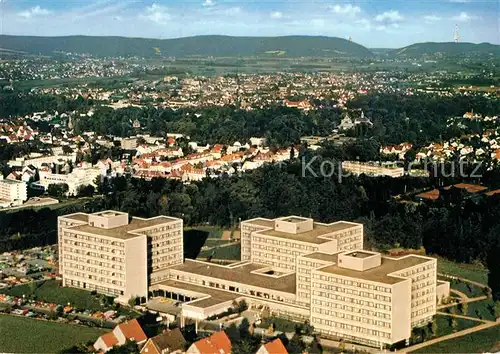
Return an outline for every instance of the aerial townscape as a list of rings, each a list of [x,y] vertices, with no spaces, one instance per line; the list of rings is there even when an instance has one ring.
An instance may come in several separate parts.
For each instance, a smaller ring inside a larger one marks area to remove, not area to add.
[[[342,1],[246,2],[238,0],[159,1],[21,2],[0,0],[1,23],[0,40],[0,353],[280,354],[331,353],[500,353],[500,69],[499,10],[497,1]]]

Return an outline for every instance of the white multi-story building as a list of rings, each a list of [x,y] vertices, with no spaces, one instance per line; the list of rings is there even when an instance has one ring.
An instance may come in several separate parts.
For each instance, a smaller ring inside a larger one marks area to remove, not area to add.
[[[75,168],[71,173],[67,174],[55,174],[49,171],[40,170],[39,174],[40,178],[39,185],[47,189],[50,184],[68,184],[68,190],[67,195],[77,195],[79,187],[90,185],[96,187],[96,179],[101,176],[102,170],[98,167],[86,167],[84,168]]]
[[[10,179],[3,179],[3,175],[0,179],[0,207],[4,207],[17,206],[22,205],[24,201],[28,200],[27,193],[27,186],[26,182]]]
[[[182,220],[164,216],[147,219],[134,217],[130,219],[127,213],[112,211],[106,211],[92,214],[79,213],[58,217],[59,271],[63,279],[63,285],[91,290],[95,290],[100,293],[118,296],[125,299],[136,296],[148,296],[148,283],[168,279],[168,270],[170,266],[181,264],[183,260]]]

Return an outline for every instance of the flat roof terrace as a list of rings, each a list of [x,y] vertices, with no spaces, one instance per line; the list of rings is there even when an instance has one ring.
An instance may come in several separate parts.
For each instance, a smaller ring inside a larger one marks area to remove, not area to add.
[[[194,300],[196,302],[188,304],[193,306],[202,308],[206,308],[222,303],[229,301],[232,301],[244,295],[243,294],[233,293],[225,291],[215,289],[177,281],[172,280],[168,280],[154,285],[150,288],[161,289],[167,291],[178,291],[178,293],[183,294],[187,291],[203,294],[205,296],[210,296],[204,299],[202,298]]]
[[[332,240],[328,238],[321,238],[321,236],[340,231],[349,229],[360,225],[357,224],[340,221],[330,224],[313,223],[313,230],[295,234],[278,231],[274,229],[272,230],[267,230],[259,231],[260,234],[270,236],[286,239],[305,242],[310,243],[321,244]]]
[[[138,236],[132,233],[137,232],[141,232],[140,230],[142,229],[169,223],[179,221],[179,219],[163,216],[159,216],[154,218],[144,219],[133,217],[127,225],[117,227],[108,229],[91,226],[87,224],[78,226],[70,227],[70,229],[81,232],[89,233],[102,236],[122,239],[124,240],[132,238]]]
[[[380,266],[362,271],[344,268],[338,266],[338,254],[334,254],[335,260],[336,265],[330,265],[319,269],[319,271],[347,277],[351,278],[388,284],[390,285],[398,283],[405,280],[405,279],[389,275],[395,272],[401,271],[408,268],[432,261],[434,259],[420,257],[413,255],[406,256],[399,258],[392,258],[382,257]]]
[[[295,273],[284,275],[278,278],[256,273],[251,273],[257,270],[270,267],[267,265],[252,263],[248,263],[233,267],[228,267],[206,262],[203,262],[186,259],[183,264],[171,267],[170,269],[213,278],[232,282],[286,293],[295,294],[296,288],[296,282]]]

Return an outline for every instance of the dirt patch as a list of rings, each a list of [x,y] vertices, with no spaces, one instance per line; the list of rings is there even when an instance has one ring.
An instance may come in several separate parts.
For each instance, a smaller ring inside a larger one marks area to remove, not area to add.
[[[223,231],[222,236],[222,240],[230,240],[231,238],[231,231]]]

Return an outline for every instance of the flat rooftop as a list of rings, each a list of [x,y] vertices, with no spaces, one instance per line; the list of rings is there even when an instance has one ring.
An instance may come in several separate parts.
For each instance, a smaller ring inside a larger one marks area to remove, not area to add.
[[[359,225],[341,221],[330,224],[313,223],[313,230],[295,234],[278,231],[274,229],[270,230],[259,231],[259,233],[264,235],[310,243],[320,244],[331,241],[331,239],[324,239],[319,237],[324,235],[352,228]]]
[[[340,267],[337,264],[337,259],[335,261],[336,264],[320,268],[319,271],[352,278],[388,284],[395,284],[405,280],[394,276],[390,276],[389,274],[403,270],[414,266],[432,261],[432,259],[428,259],[412,255],[396,258],[392,258],[382,257],[380,266],[363,271],[359,271]],[[338,254],[334,254],[335,259],[338,258]]]
[[[282,221],[293,223],[300,223],[308,220],[307,218],[293,217],[290,217],[282,219]]]
[[[262,218],[255,218],[257,219],[247,220],[243,222],[249,224],[250,224],[263,227],[273,228],[274,226],[274,220]]]
[[[10,185],[17,184],[23,184],[26,182],[22,181],[15,180],[9,179],[2,179],[1,178],[0,183],[7,184],[12,184]]]
[[[108,237],[123,239],[129,239],[137,236],[132,233],[144,228],[148,228],[180,220],[178,219],[165,216],[161,216],[153,218],[144,219],[133,217],[127,225],[121,226],[114,228],[107,229],[91,226],[87,224],[71,227],[72,230]],[[78,214],[76,218],[72,216],[71,218],[79,221],[87,221],[88,215],[86,220],[79,214]]]
[[[354,251],[344,255],[355,258],[366,258],[377,255],[377,254],[360,251]]]
[[[82,213],[74,213],[76,214],[65,215],[61,217],[65,218],[75,220],[75,221],[88,222],[88,214]]]
[[[252,273],[253,271],[270,267],[267,265],[252,263],[246,263],[239,266],[231,267],[223,266],[207,262],[203,262],[186,259],[184,263],[170,268],[171,269],[213,278],[267,289],[277,291],[295,294],[296,288],[296,283],[295,272],[278,278],[268,276],[261,274]]]
[[[202,308],[206,308],[222,303],[229,301],[232,301],[242,296],[242,294],[234,293],[196,285],[187,283],[180,282],[172,280],[168,280],[163,282],[156,284],[152,287],[158,288],[169,291],[176,290],[181,294],[184,294],[183,290],[188,291],[199,293],[211,297],[204,299],[194,301],[197,301],[191,305]]]
[[[335,254],[330,254],[319,252],[315,252],[313,253],[302,255],[302,257],[316,260],[328,262],[337,262],[337,255]]]

